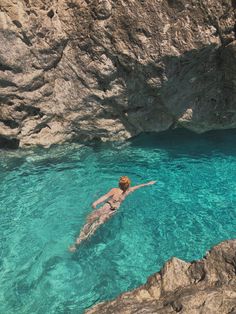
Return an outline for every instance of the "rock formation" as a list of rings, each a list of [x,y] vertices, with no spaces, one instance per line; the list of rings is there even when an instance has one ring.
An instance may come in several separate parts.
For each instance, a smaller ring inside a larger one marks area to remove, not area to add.
[[[181,126],[200,132],[212,129],[231,128],[236,126],[236,51],[235,0],[50,0],[0,0],[0,147],[24,147],[34,145],[48,146],[66,141],[111,140],[125,139],[145,131],[160,131]]]
[[[146,284],[130,292],[124,293],[114,300],[98,304],[86,312],[86,314],[144,314],[152,314],[156,313],[161,314],[175,313],[194,314],[236,314],[236,240],[230,240],[222,243],[216,246],[210,251],[206,255],[203,259],[189,263],[183,261],[176,258],[173,258],[165,264],[161,271],[149,277]]]

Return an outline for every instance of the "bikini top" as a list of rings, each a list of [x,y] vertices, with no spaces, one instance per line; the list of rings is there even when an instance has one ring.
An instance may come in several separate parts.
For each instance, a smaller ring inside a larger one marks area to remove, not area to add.
[[[125,192],[124,192],[117,198],[112,198],[107,201],[107,202],[111,207],[112,210],[114,210],[118,208],[120,204],[124,199],[124,196]],[[118,205],[118,207],[115,206]]]
[[[124,200],[125,192],[121,192],[123,193],[119,195],[118,198],[114,197],[115,198],[112,197],[109,201],[116,203],[120,203]]]

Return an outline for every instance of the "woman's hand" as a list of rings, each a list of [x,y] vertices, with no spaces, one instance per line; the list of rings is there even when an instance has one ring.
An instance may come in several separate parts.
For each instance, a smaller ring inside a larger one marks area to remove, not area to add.
[[[92,205],[93,210],[94,209],[96,209],[96,204],[94,202]]]
[[[158,181],[151,181],[146,184],[148,185],[152,185],[156,183]]]

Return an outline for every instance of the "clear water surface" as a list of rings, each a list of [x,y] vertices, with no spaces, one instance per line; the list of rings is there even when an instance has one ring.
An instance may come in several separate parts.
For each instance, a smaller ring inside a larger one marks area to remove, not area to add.
[[[187,260],[199,259],[204,255],[205,251],[222,240],[236,237],[236,131],[213,132],[199,136],[182,130],[155,135],[144,135],[124,144],[79,147],[70,145],[46,150],[32,150],[17,152],[0,152],[0,284],[0,313],[34,314],[57,313],[82,313],[87,308],[100,301],[116,297],[119,293],[133,288],[143,283],[149,275],[159,270],[165,261],[172,256]],[[91,202],[116,185],[120,175],[129,175],[134,185],[151,180],[159,180],[156,185],[140,189],[128,197],[115,216],[98,230],[94,236],[80,247],[77,253],[72,254],[67,251],[67,247],[78,233],[91,209]]]

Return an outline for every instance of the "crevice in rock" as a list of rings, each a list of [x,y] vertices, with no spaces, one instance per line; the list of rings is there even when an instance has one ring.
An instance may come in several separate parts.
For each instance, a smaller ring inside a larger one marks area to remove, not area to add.
[[[204,265],[205,264],[194,261],[191,264],[191,265],[188,270],[189,276],[194,279],[194,283],[197,283],[204,280],[206,276],[206,272],[204,268]]]
[[[25,31],[22,31],[21,33],[22,37],[21,35],[20,38],[27,46],[32,46],[32,44],[30,40],[26,34]]]
[[[33,133],[36,134],[40,133],[41,130],[45,128],[47,128],[51,129],[51,127],[45,122],[41,122],[43,123],[39,123],[34,129]]]
[[[68,66],[72,71],[75,75],[79,82],[81,82],[84,86],[88,88],[90,87],[88,83],[87,84],[86,80],[81,77],[82,76],[78,74],[76,68],[72,65],[69,63],[67,64]]]
[[[28,0],[23,0],[26,6],[26,7],[30,7],[30,1]]]
[[[19,139],[13,138],[7,138],[3,136],[0,135],[0,149],[17,149],[19,146],[19,141],[20,143]]]
[[[13,71],[13,68],[7,65],[0,63],[0,71],[4,71],[2,72],[7,71]]]
[[[30,82],[30,83],[26,85],[21,88],[20,87],[20,91],[23,91],[32,92],[41,88],[47,83],[49,83],[44,80],[44,77],[40,76],[39,76],[35,78]]]
[[[22,105],[17,106],[15,109],[16,111],[21,112],[25,112],[29,115],[27,116],[43,116],[43,114],[40,110],[40,108],[34,107],[30,105],[20,104]]]
[[[21,21],[15,20],[11,21],[18,27],[16,28],[21,28],[22,26],[23,25],[19,22]]]
[[[8,119],[6,120],[0,120],[3,124],[4,122],[4,126],[5,124],[6,126],[11,128],[12,129],[17,128],[19,127],[19,123],[17,121]]]
[[[47,16],[52,19],[54,17],[54,13],[55,14],[53,9],[52,9],[47,12]]]
[[[170,304],[172,307],[174,311],[178,313],[179,312],[183,309],[183,305],[177,300],[175,300],[170,303]]]
[[[54,69],[57,67],[61,60],[63,56],[64,51],[67,46],[68,42],[68,39],[65,39],[60,42],[58,42],[54,45],[46,49],[43,49],[39,52],[46,55],[51,55],[53,51],[55,56],[56,54],[56,58],[46,66],[45,66],[43,70],[46,71],[50,71],[48,70]]]
[[[185,8],[184,4],[179,0],[167,0],[169,7],[177,10],[177,12],[180,12],[184,10]]]
[[[9,87],[18,87],[16,86],[18,85],[13,82],[9,80],[0,78],[0,87],[6,88]]]
[[[41,38],[45,38],[45,34],[42,32],[37,32],[37,36]]]
[[[13,100],[15,99],[22,100],[25,98],[23,97],[13,93],[9,93],[6,95],[0,95],[0,102],[6,104],[10,106],[14,105],[14,104]]]
[[[236,307],[234,307],[230,310],[231,311],[226,314],[236,314]]]

